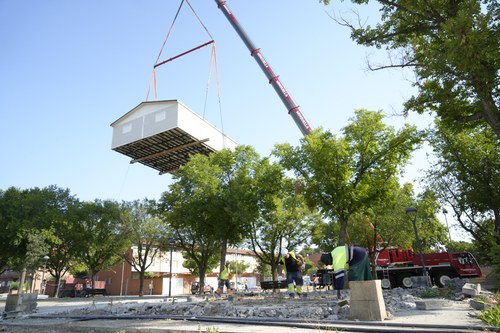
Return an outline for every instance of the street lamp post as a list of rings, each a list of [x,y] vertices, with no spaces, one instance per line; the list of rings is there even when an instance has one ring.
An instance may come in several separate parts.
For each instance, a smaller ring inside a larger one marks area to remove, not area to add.
[[[412,206],[406,209],[406,213],[409,219],[412,221],[418,249],[421,262],[423,270],[423,275],[426,279],[426,284],[429,285],[429,278],[427,270],[425,264],[423,255],[420,241],[416,224],[417,210],[418,209]]]
[[[443,207],[442,211],[444,215],[446,224],[447,226],[449,237],[449,241],[451,242],[452,240],[450,230],[447,219],[447,215],[445,215],[449,212],[444,208]]]
[[[171,238],[170,238],[168,242],[169,242],[170,246],[170,263],[169,282],[169,291],[168,296],[171,297],[172,279],[172,255],[173,249],[172,247],[174,243],[175,245],[175,239]]]
[[[42,294],[42,296],[45,292],[45,285],[44,278],[46,267],[47,262],[49,259],[49,255],[48,257],[47,255],[43,257],[44,264],[43,267],[41,283],[40,294]]]

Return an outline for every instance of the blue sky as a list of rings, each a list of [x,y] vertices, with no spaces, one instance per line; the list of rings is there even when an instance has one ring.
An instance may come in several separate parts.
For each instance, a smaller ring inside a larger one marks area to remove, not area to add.
[[[148,197],[158,199],[171,182],[171,177],[139,164],[129,164],[129,158],[111,150],[111,123],[145,100],[155,61],[181,1],[149,0],[70,1],[54,0],[37,1],[17,0],[0,0],[0,114],[0,140],[2,144],[0,190],[13,186],[23,189],[53,185],[68,189],[81,200],[103,199],[132,200]],[[351,15],[352,4],[348,1],[324,7],[316,0],[260,0],[248,1],[228,0],[227,4],[255,44],[263,54],[313,128],[322,127],[335,133],[348,123],[355,109],[383,110],[387,115],[401,112],[403,102],[415,92],[410,83],[411,73],[397,70],[372,72],[366,71],[366,58],[376,61],[385,59],[385,53],[356,45],[350,38],[349,31],[332,20],[331,15]],[[178,99],[241,144],[252,145],[263,156],[268,155],[275,144],[286,142],[297,145],[302,135],[255,61],[213,0],[190,0],[191,4],[215,41],[220,85],[220,105],[213,70],[210,88],[207,84],[211,47],[206,47],[158,68],[157,73],[158,100]],[[210,40],[209,36],[185,3],[162,53],[163,60]],[[426,167],[425,149],[417,152],[404,177],[406,181],[415,181]],[[389,117],[386,122],[396,127],[408,122],[424,129],[431,122],[429,117],[412,114],[407,118]],[[374,8],[364,7],[360,12],[362,19],[374,23],[379,14]],[[156,99],[151,92],[149,100]]]

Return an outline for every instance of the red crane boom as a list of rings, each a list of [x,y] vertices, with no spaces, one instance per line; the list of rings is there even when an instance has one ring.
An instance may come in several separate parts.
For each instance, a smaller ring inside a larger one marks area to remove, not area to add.
[[[256,61],[269,80],[269,82],[273,87],[286,107],[289,113],[301,131],[304,136],[311,132],[311,128],[305,118],[300,111],[298,106],[296,105],[280,80],[278,75],[275,75],[268,62],[267,62],[258,47],[257,49],[226,4],[226,1],[220,0],[214,0],[217,4],[238,34],[250,51],[251,55]]]

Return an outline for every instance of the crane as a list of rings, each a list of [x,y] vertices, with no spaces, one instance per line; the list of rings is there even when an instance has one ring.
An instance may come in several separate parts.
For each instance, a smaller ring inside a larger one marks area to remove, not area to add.
[[[218,6],[234,28],[249,50],[251,55],[256,61],[264,73],[284,104],[287,110],[304,136],[311,132],[311,128],[307,121],[280,80],[278,75],[275,74],[269,64],[264,57],[260,49],[255,46],[226,4],[226,1],[222,0],[215,0]]]

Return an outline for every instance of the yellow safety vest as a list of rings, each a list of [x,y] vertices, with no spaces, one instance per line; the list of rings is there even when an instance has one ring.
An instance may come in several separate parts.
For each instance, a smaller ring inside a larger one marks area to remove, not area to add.
[[[229,270],[227,266],[226,265],[220,274],[220,279],[223,280],[228,280],[229,278]]]

